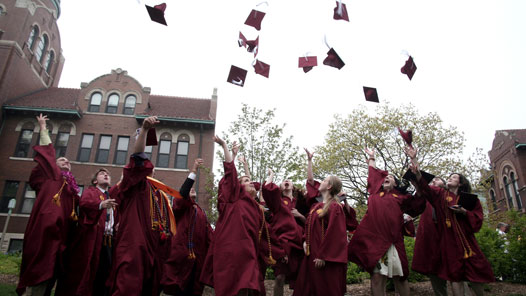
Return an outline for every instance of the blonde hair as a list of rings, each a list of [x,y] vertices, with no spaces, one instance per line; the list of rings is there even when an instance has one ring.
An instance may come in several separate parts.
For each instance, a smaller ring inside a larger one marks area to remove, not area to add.
[[[329,177],[329,185],[331,185],[330,192],[329,190],[330,197],[323,207],[321,212],[318,216],[322,218],[326,215],[327,215],[330,205],[334,202],[338,203],[339,202],[338,195],[341,191],[342,189],[342,183],[339,177],[332,175],[330,176]]]

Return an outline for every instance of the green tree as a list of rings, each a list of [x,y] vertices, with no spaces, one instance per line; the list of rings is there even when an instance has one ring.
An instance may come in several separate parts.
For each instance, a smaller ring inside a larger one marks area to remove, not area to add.
[[[336,115],[333,121],[329,126],[324,145],[316,147],[316,152],[319,156],[314,158],[314,173],[317,178],[332,174],[339,176],[342,180],[351,198],[361,204],[365,203],[367,199],[367,181],[368,169],[364,147],[368,147],[376,151],[376,161],[378,168],[387,170],[400,179],[407,168],[410,160],[404,153],[404,143],[398,131],[398,127],[404,130],[412,129],[413,135],[413,145],[419,148],[418,159],[422,169],[435,175],[447,177],[449,173],[457,172],[473,176],[472,171],[485,166],[477,157],[482,158],[480,151],[466,163],[471,165],[463,165],[462,158],[465,139],[463,133],[453,126],[445,126],[442,120],[437,113],[419,114],[418,110],[411,104],[398,107],[387,104],[378,105],[373,115],[368,112],[363,105],[355,109],[346,116]]]
[[[266,177],[268,169],[272,169],[275,173],[276,179],[290,178],[293,182],[305,179],[302,165],[305,161],[303,155],[299,153],[299,148],[292,145],[293,136],[286,136],[284,132],[285,124],[281,125],[273,124],[275,116],[275,109],[269,110],[264,110],[243,104],[240,113],[235,121],[231,122],[227,132],[222,134],[223,139],[228,143],[235,141],[241,144],[239,153],[245,156],[250,172],[253,181],[263,182]],[[217,153],[219,158],[223,160],[223,154],[220,149]],[[241,166],[239,174],[247,174]]]

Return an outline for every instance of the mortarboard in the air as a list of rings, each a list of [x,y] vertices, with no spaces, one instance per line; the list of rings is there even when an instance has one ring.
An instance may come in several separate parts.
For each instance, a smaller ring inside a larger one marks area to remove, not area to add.
[[[417,181],[416,178],[416,176],[409,168],[402,177],[404,179],[410,181]],[[424,178],[428,184],[429,183],[436,177],[434,175],[426,172],[422,170],[420,170],[423,179]]]
[[[329,66],[334,67],[338,69],[341,69],[345,64],[333,48],[329,48],[331,49],[327,52],[327,57],[324,59],[323,64]]]
[[[254,40],[250,40],[246,41],[247,46],[247,50],[248,52],[252,52],[254,53],[254,57],[256,57],[258,52],[259,42],[259,36]]]
[[[270,65],[267,64],[256,59],[254,65],[255,73],[258,74],[259,74],[267,78],[269,77],[269,75]]]
[[[146,146],[154,146],[158,145],[157,137],[155,128],[150,128],[148,131],[146,139]]]
[[[371,102],[375,102],[378,103],[379,101],[377,92],[376,88],[366,87],[364,86],[363,88],[366,100]]]
[[[478,196],[474,194],[464,192],[460,192],[459,195],[459,197],[458,204],[467,210],[471,211],[472,210],[474,209],[478,200]]]
[[[156,5],[152,7],[145,5],[149,15],[152,21],[162,24],[166,26],[167,26],[167,24],[164,16],[164,12],[166,8],[166,3],[161,3],[163,4]]]
[[[245,79],[247,74],[247,70],[232,65],[227,79],[227,82],[243,87],[245,82]]]
[[[261,23],[266,13],[256,10],[253,9],[247,18],[245,22],[246,25],[254,27],[255,29],[259,31],[261,28]]]
[[[401,69],[401,73],[406,74],[410,80],[411,80],[413,76],[417,69],[416,65],[414,62],[412,57],[410,55],[407,61],[406,61],[404,66]]]
[[[298,63],[298,67],[304,69],[302,70],[306,73],[310,71],[314,66],[317,66],[317,57],[315,56],[305,56],[303,57],[299,57]]]
[[[239,47],[245,47],[246,49],[247,45],[247,40],[245,36],[243,35],[241,31],[239,33],[239,37],[238,41]]]
[[[403,131],[399,127],[398,130],[401,136],[405,142],[409,147],[413,148],[412,143],[413,138],[412,137],[412,130]]]
[[[342,20],[349,21],[347,10],[345,4],[341,2],[341,0],[340,1],[336,1],[336,7],[334,8],[334,12],[333,19],[336,20]]]

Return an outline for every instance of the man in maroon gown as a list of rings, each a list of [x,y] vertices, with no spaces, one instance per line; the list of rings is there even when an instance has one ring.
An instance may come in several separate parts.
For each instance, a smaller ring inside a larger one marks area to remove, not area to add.
[[[34,158],[38,165],[32,170],[29,182],[32,189],[36,191],[37,195],[24,235],[24,240],[19,283],[16,290],[20,296],[26,292],[34,295],[49,295],[56,279],[63,271],[63,254],[67,248],[68,240],[74,228],[76,216],[74,210],[78,197],[79,189],[71,172],[71,166],[68,159],[64,157],[55,158],[55,150],[50,140],[46,126],[47,117],[41,114],[37,118],[40,128],[40,145],[33,147],[37,154]]]
[[[233,159],[225,141],[216,136],[213,140],[223,147],[225,159],[224,164],[224,175],[219,184],[218,191],[218,205],[219,217],[217,221],[213,240],[205,260],[205,269],[201,276],[201,282],[214,287],[216,296],[229,295],[257,295],[262,292],[261,286],[264,276],[260,271],[258,259],[260,250],[259,249],[264,223],[264,215],[251,193],[255,193],[254,187],[249,178],[242,178],[242,182],[239,180]]]
[[[123,170],[123,178],[118,187],[119,193],[115,200],[118,204],[119,222],[111,274],[109,281],[112,295],[159,295],[162,290],[160,283],[164,264],[170,254],[171,237],[176,231],[175,221],[169,200],[166,194],[171,188],[150,177],[153,173],[153,165],[144,153],[146,141],[146,135],[149,129],[159,122],[156,117],[152,116],[144,120],[135,144],[134,153]]]
[[[196,192],[192,187],[195,179],[197,170],[204,162],[200,159],[196,159],[188,177],[180,189],[180,193],[183,198],[174,200],[174,204],[173,209],[175,218],[177,222],[177,235],[172,237],[172,244],[170,256],[165,265],[165,270],[161,283],[164,288],[164,293],[168,295],[202,295],[204,286],[199,281],[200,276],[211,239],[213,231],[207,219],[205,211],[195,202]]]
[[[111,266],[112,241],[114,221],[113,207],[117,205],[114,200],[109,198],[109,187],[112,180],[108,170],[101,168],[95,174],[91,181],[92,185],[84,191],[79,203],[79,225],[66,256],[65,269],[65,274],[57,286],[55,295],[108,295],[108,291],[105,285]]]

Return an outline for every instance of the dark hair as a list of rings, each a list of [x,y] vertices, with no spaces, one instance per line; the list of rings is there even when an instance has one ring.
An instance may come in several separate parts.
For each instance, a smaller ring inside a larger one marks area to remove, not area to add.
[[[463,175],[459,173],[452,173],[450,176],[450,177],[455,174],[457,174],[459,177],[459,185],[458,192],[471,193],[472,191],[472,189],[469,180]]]
[[[91,184],[93,185],[97,185],[95,183],[98,175],[99,175],[100,172],[106,172],[109,176],[110,174],[110,173],[107,169],[103,168],[99,168],[95,174],[93,176],[91,180]]]
[[[392,174],[388,174],[394,177],[395,182],[394,189],[398,191],[399,193],[404,194],[408,193],[408,188],[410,184],[409,182],[404,179],[400,180],[394,175]],[[382,190],[383,188],[383,183],[382,185]]]

